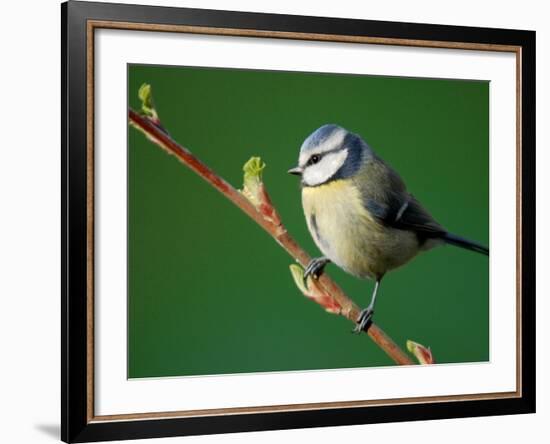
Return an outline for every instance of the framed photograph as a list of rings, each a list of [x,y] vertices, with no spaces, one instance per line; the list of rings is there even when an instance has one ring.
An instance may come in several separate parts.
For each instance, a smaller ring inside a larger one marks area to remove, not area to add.
[[[62,440],[81,442],[535,412],[535,32],[525,31],[69,1],[62,5],[62,254]]]

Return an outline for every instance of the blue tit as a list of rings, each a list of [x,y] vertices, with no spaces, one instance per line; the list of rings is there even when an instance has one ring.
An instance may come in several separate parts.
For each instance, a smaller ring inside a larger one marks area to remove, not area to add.
[[[419,253],[439,245],[450,244],[487,255],[490,251],[486,247],[450,233],[438,223],[407,189],[402,179],[387,163],[383,161],[361,137],[337,125],[329,124],[319,128],[306,138],[300,149],[298,166],[289,170],[289,173],[301,176],[303,210],[308,228],[317,246],[325,256],[312,260],[305,270],[304,279],[310,276],[318,279],[327,263],[332,262],[353,276],[374,280],[375,284],[370,303],[366,309],[362,310],[354,332],[367,331],[372,322],[376,297],[382,279],[387,272],[407,263]]]

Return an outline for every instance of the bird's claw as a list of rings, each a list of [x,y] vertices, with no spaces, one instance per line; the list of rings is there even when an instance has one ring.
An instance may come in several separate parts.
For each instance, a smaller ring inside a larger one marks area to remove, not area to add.
[[[359,333],[364,330],[366,333],[372,324],[372,319],[374,311],[370,306],[361,311],[357,320],[355,328],[353,329],[353,333]]]
[[[325,257],[318,257],[320,258],[315,258],[310,261],[306,268],[304,272],[303,279],[304,286],[308,289],[307,282],[307,278],[310,276],[315,279],[318,279],[323,272],[326,265],[330,260]]]

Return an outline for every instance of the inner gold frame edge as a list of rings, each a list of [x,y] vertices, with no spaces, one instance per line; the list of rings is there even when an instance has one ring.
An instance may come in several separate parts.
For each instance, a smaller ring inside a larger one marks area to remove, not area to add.
[[[372,406],[402,405],[422,402],[429,403],[518,398],[522,396],[522,384],[521,287],[521,255],[522,249],[521,234],[522,216],[521,212],[522,192],[521,188],[522,170],[522,110],[521,106],[522,90],[522,46],[464,42],[457,42],[341,35],[208,27],[180,25],[153,24],[98,20],[87,20],[87,126],[86,130],[87,138],[86,156],[87,160],[87,356],[87,423],[170,418],[181,418],[261,413],[288,412],[306,410],[322,410],[338,408],[354,408]],[[212,35],[271,38],[348,43],[356,43],[431,48],[457,49],[515,53],[516,57],[516,391],[491,393],[399,398],[379,400],[346,401],[228,408],[104,415],[95,416],[94,411],[94,156],[94,31],[99,28],[144,31],[170,32]]]

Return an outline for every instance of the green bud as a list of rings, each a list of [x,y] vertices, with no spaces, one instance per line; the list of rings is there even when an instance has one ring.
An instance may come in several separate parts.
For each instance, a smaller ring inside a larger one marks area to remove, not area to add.
[[[289,267],[292,276],[296,285],[303,294],[308,294],[311,292],[305,287],[303,278],[304,274],[304,269],[300,266],[296,264],[291,264]]]
[[[407,350],[411,353],[416,357],[420,364],[424,365],[429,364],[434,364],[435,362],[431,350],[423,345],[413,341],[407,339]]]
[[[158,115],[154,106],[152,94],[152,89],[150,84],[143,83],[140,88],[139,87],[138,96],[142,103],[141,109],[143,114],[154,121],[156,123],[158,123]]]
[[[262,201],[261,187],[262,183],[262,173],[266,165],[261,159],[260,157],[251,157],[243,166],[244,177],[243,182],[243,188],[242,192],[251,202],[254,206],[258,207]]]

